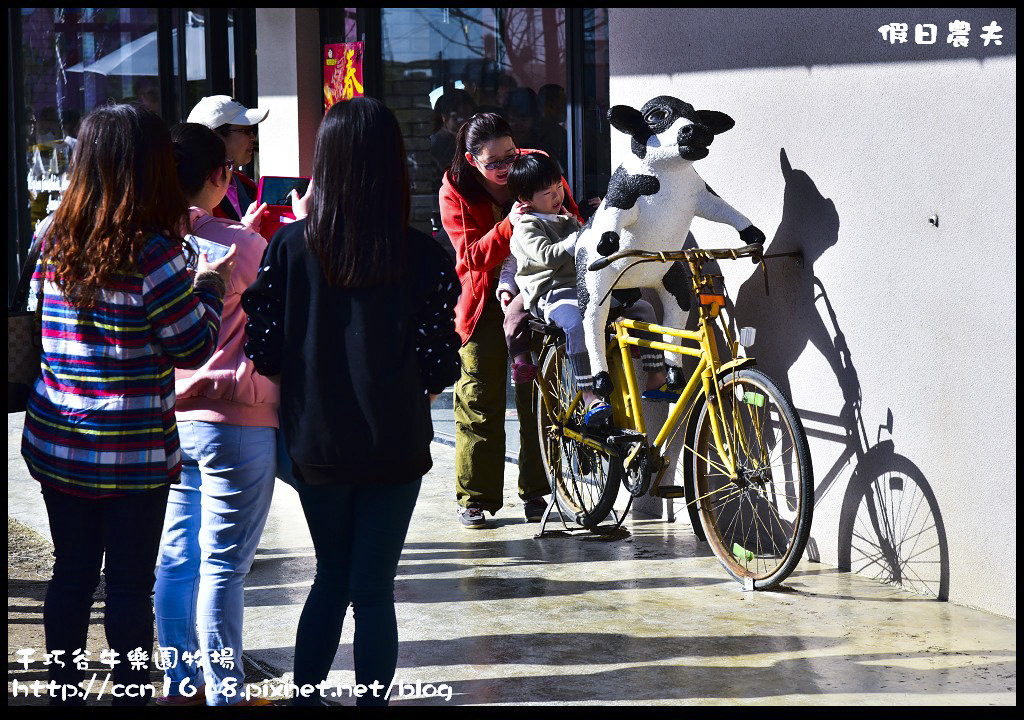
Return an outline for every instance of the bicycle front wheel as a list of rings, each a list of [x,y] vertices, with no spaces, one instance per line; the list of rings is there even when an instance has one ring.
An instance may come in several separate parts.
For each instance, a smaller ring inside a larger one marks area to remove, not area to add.
[[[698,514],[712,550],[728,572],[748,589],[768,589],[782,582],[799,563],[810,534],[813,505],[813,473],[805,433],[791,402],[771,379],[758,370],[746,369],[731,373],[719,380],[718,395],[722,406],[718,414],[723,448],[735,464],[736,474],[729,473],[730,462],[717,449],[711,423],[712,406],[705,402],[698,417],[694,448],[686,462],[692,462]]]
[[[619,460],[566,436],[556,419],[563,417],[578,393],[576,379],[563,342],[549,347],[540,358],[538,382],[545,386],[555,402],[550,410],[545,404],[542,392],[537,392],[536,405],[540,448],[546,473],[560,510],[586,528],[593,529],[609,515],[617,495],[621,471]],[[585,410],[580,401],[571,416],[565,419],[564,426],[578,433],[583,431]]]

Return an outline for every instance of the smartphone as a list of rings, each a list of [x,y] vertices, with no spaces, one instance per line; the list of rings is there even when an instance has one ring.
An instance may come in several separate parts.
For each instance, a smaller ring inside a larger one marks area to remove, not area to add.
[[[184,239],[196,252],[197,260],[199,255],[205,253],[207,257],[207,261],[216,261],[227,255],[231,247],[212,242],[206,239],[197,237],[191,234],[185,234]]]
[[[305,194],[309,186],[310,178],[305,177],[262,176],[259,181],[256,202],[258,206],[263,203],[267,204],[261,223],[260,232],[268,241],[280,227],[296,220],[291,207],[291,191],[295,190],[300,197]]]
[[[310,181],[309,177],[296,177],[262,176],[259,182],[257,196],[257,205],[265,202],[269,206],[286,207],[290,209],[291,205],[291,192],[294,188],[300,197],[305,194]]]

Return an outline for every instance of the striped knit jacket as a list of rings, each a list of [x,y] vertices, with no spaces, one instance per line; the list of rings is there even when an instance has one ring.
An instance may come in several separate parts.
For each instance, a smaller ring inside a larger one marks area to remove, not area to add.
[[[21,450],[32,476],[45,486],[76,495],[95,498],[118,496],[154,489],[177,481],[182,463],[175,417],[174,368],[199,368],[217,348],[222,301],[212,289],[194,288],[179,245],[156,235],[142,248],[136,273],[120,276],[98,296],[93,308],[79,309],[67,302],[54,283],[52,266],[46,267],[43,288],[41,371],[28,401]],[[41,260],[33,276],[34,291],[44,278]]]

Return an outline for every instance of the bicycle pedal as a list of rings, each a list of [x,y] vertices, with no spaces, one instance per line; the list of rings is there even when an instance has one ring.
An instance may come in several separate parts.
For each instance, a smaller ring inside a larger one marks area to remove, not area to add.
[[[652,492],[657,497],[669,499],[680,498],[685,497],[685,491],[683,486],[661,485]]]
[[[606,441],[610,444],[616,445],[620,444],[644,441],[647,439],[645,434],[630,430],[620,430],[607,435]]]

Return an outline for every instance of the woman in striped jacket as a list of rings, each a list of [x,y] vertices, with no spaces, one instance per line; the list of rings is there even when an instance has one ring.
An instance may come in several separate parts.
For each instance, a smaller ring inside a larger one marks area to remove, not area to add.
[[[174,368],[198,368],[217,348],[223,294],[234,262],[234,249],[215,263],[199,257],[194,277],[186,264],[180,227],[189,207],[177,182],[170,135],[160,118],[139,105],[100,106],[83,121],[73,160],[69,187],[45,239],[33,281],[42,288],[42,369],[29,398],[21,450],[32,476],[40,482],[54,545],[55,562],[43,609],[47,652],[63,651],[50,666],[50,680],[72,686],[85,676],[73,660],[77,650],[85,651],[90,611],[102,564],[106,580],[105,627],[108,647],[116,653],[112,682],[126,685],[149,682],[149,671],[132,667],[129,652],[153,648],[153,613],[150,598],[169,485],[177,481],[182,462],[175,420]],[[115,704],[145,704],[144,698],[114,700]]]

